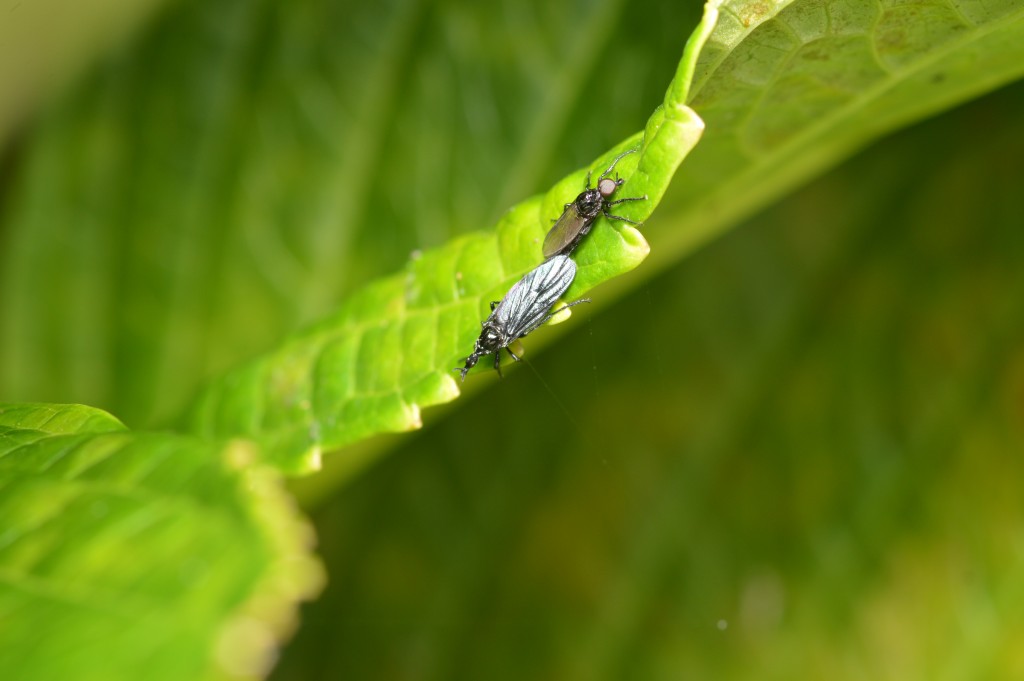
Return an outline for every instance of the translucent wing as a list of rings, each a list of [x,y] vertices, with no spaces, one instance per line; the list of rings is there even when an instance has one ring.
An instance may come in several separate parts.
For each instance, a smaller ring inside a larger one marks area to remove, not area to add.
[[[581,214],[574,200],[572,204],[568,205],[546,236],[543,245],[543,254],[546,259],[558,254],[568,254],[586,233],[594,219]]]
[[[528,273],[512,287],[494,311],[495,318],[503,326],[509,339],[521,338],[537,328],[546,318],[551,307],[571,285],[576,273],[576,263],[566,255],[558,255],[544,262]]]

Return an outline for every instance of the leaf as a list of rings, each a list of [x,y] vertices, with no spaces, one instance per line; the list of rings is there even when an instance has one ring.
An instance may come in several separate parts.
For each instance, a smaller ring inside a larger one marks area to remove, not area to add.
[[[0,258],[0,391],[26,399],[58,396],[108,406],[134,425],[167,424],[203,379],[254,355],[287,354],[277,339],[334,308],[344,294],[369,305],[374,296],[358,287],[395,296],[398,279],[376,280],[384,272],[397,272],[411,249],[444,243],[492,221],[499,211],[627,134],[651,108],[644,96],[663,84],[691,19],[689,7],[598,2],[581,14],[569,6],[526,3],[506,27],[478,7],[441,9],[395,0],[382,9],[331,3],[183,3],[128,55],[82,86],[81,93],[41,122],[16,175]],[[642,232],[655,245],[647,276],[879,135],[1016,78],[1022,70],[1021,8],[1012,2],[962,4],[956,12],[937,1],[887,4],[794,0],[788,3],[731,2],[700,60],[690,100],[710,129]],[[242,424],[241,433],[271,427],[270,447],[297,450],[321,438],[293,369],[286,367],[269,379],[243,370],[230,379],[240,390],[204,411],[206,421]],[[381,413],[370,403],[345,438],[417,424],[418,411],[392,395]],[[631,232],[600,223],[578,252],[579,261],[602,280],[605,252]],[[249,391],[265,378],[296,400],[279,412],[237,414]],[[452,393],[441,384],[413,386],[409,398],[447,399]],[[603,302],[643,280],[637,274],[597,298]],[[461,318],[466,339],[483,312]],[[380,362],[382,384],[395,367]]]
[[[462,234],[492,225],[507,209],[635,132],[663,97],[682,43],[696,21],[697,5],[664,6],[668,20],[654,25],[620,0],[598,0],[582,15],[576,6],[529,0],[504,21],[496,21],[491,6],[392,0],[374,4],[307,0],[291,3],[187,0],[171,4],[158,23],[36,121],[5,177],[6,196],[0,222],[0,394],[16,399],[79,402],[104,407],[133,426],[160,429],[176,422],[205,380],[280,345],[282,337],[336,310],[338,302],[377,277],[399,271],[413,250],[439,246]],[[639,49],[610,49],[644,33]],[[616,92],[615,107],[600,105],[604,92]]]
[[[669,197],[671,228],[660,233],[658,266],[669,263],[802,182],[888,132],[934,114],[1024,75],[1024,5],[1016,1],[951,3],[940,0],[900,2],[798,0],[773,4],[756,1],[725,3],[720,22],[701,58],[690,102],[706,122],[709,131],[703,143],[681,171]]]
[[[309,552],[310,534],[271,470],[253,465],[251,448],[242,444],[219,445],[174,435],[131,432],[106,413],[79,405],[0,404],[0,623],[0,676],[13,679],[186,679],[259,676],[274,658],[276,642],[292,628],[296,602],[318,590],[319,567]]]
[[[0,22],[0,153],[6,150],[11,134],[41,100],[53,94],[97,55],[102,53],[118,42],[162,4],[162,0],[91,0],[87,2],[60,0],[45,2],[20,2],[16,0],[4,5]],[[27,54],[35,55],[34,59],[24,59]],[[52,20],[59,12],[61,21]]]
[[[964,43],[975,49],[992,37],[991,28],[964,40],[951,28],[948,40],[920,40],[905,33],[915,28],[932,31],[953,19],[946,13],[929,14],[923,26],[902,24],[899,45],[891,45],[888,30],[905,12],[837,14],[833,24],[826,6],[784,3],[767,11],[764,4],[733,3],[726,6],[728,21],[714,33],[694,101],[717,120],[715,158],[694,162],[682,183],[692,200],[690,214],[702,217],[713,210],[728,217],[695,226],[686,222],[669,241],[669,254],[692,245],[711,229],[719,229],[763,200],[764,187],[790,186],[812,164],[832,159],[892,125],[892,114],[869,125],[861,118],[849,133],[837,124],[813,125],[834,116],[843,124],[850,108],[860,111],[903,81],[911,94],[899,93],[899,100],[919,114],[976,88],[976,82],[955,81],[922,91],[919,84],[963,61]],[[394,278],[370,297],[350,303],[364,314],[344,312],[263,365],[253,364],[205,396],[198,423],[200,433],[240,433],[259,438],[269,430],[269,451],[283,451],[286,469],[318,469],[320,448],[332,449],[377,432],[415,428],[421,424],[419,408],[452,399],[455,387],[444,372],[446,360],[469,352],[476,326],[470,320],[486,316],[485,301],[498,300],[509,285],[538,260],[529,243],[545,230],[525,226],[544,215],[554,215],[582,184],[579,173],[556,185],[538,216],[530,202],[513,209],[498,227],[499,249],[471,240],[458,241],[410,266],[407,279]],[[633,229],[596,230],[575,255],[581,270],[567,297],[576,298],[595,284],[626,271],[646,253],[646,244]],[[253,421],[253,414],[290,412],[293,423],[286,435]],[[450,308],[437,318],[417,319],[424,301],[446,307],[475,295],[476,309]],[[411,314],[410,329],[373,327],[373,312],[394,315]],[[626,185],[632,194],[648,193],[654,200],[665,191],[631,179]],[[980,9],[974,18],[1002,27],[1005,12]],[[679,76],[669,90],[680,104],[690,84]],[[371,354],[356,329],[372,328],[369,344],[380,352]],[[1019,74],[1024,66],[1011,63],[996,53],[1009,74]],[[434,354],[423,360],[407,358],[419,348],[431,348]],[[299,468],[285,462],[303,449],[307,453]],[[826,144],[807,132],[838,136]],[[645,159],[658,153],[645,149],[639,165],[643,176]],[[339,336],[331,342],[322,335],[331,326]],[[689,74],[695,52],[679,68]],[[629,178],[632,168],[625,158],[622,171]],[[596,170],[608,161],[607,155],[590,167]],[[454,337],[452,327],[472,330]],[[425,391],[417,384],[418,379],[430,383]],[[676,155],[669,166],[673,171],[681,156]],[[634,243],[632,259],[623,252]],[[647,132],[658,123],[657,111]],[[674,110],[670,95],[665,111]],[[334,412],[319,405],[338,405]],[[288,377],[275,373],[276,364]],[[374,395],[364,399],[359,389]]]
[[[469,235],[412,259],[404,274],[385,279],[353,295],[334,316],[292,339],[280,350],[233,373],[204,393],[194,414],[193,430],[207,436],[245,436],[260,442],[274,463],[292,474],[319,470],[322,450],[332,450],[378,433],[408,430],[421,427],[421,408],[449,401],[459,394],[452,372],[472,348],[490,301],[500,300],[511,285],[543,260],[539,247],[554,218],[585,187],[588,174],[599,175],[624,149],[640,149],[620,161],[615,170],[623,179],[622,194],[649,197],[620,211],[636,221],[647,219],[666,190],[675,170],[698,140],[704,125],[682,101],[699,47],[713,26],[715,14],[712,9],[705,25],[698,30],[662,106],[652,116],[642,136],[636,135],[554,186],[546,195],[521,202],[504,216],[493,233]],[[600,282],[634,269],[650,251],[640,232],[624,223],[589,237],[590,247],[579,249],[577,276],[565,296],[575,299]]]
[[[413,665],[422,679],[758,679],[1017,679],[1024,622],[1024,507],[1020,495],[1024,472],[1024,203],[1019,198],[1024,165],[1024,82],[893,136],[842,165],[586,321],[565,325],[566,337],[496,389],[460,404],[459,412],[394,445],[388,456],[324,500],[314,513],[332,581],[275,669],[275,681],[321,677],[388,678]]]

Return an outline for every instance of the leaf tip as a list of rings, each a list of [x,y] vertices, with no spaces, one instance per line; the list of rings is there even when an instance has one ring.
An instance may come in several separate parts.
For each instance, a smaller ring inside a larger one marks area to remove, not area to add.
[[[625,260],[630,263],[634,267],[640,264],[650,254],[650,246],[641,232],[633,226],[624,224],[619,226],[618,231],[623,243],[624,249]]]
[[[553,325],[561,323],[569,319],[572,313],[571,309],[564,302],[560,302],[555,304],[563,306],[547,321],[547,325]]]
[[[277,660],[277,639],[271,628],[257,619],[250,617],[237,617],[223,628],[214,646],[214,659],[219,668],[229,677],[246,678],[261,678],[267,675]]]
[[[318,443],[310,446],[303,456],[300,464],[303,468],[304,472],[317,472],[321,470],[322,466],[322,448]]]
[[[436,393],[436,402],[433,404],[438,404],[452,401],[460,395],[460,391],[458,384],[455,380],[453,375],[441,374]]]
[[[271,463],[289,476],[299,477],[319,472],[322,468],[322,446],[319,441],[303,443],[300,447],[294,447],[286,442],[285,443],[270,441],[261,444],[265,451],[271,454]]]
[[[251,466],[258,458],[257,448],[253,442],[242,439],[234,439],[229,441],[224,450],[224,458],[230,467],[237,470],[242,470]]]

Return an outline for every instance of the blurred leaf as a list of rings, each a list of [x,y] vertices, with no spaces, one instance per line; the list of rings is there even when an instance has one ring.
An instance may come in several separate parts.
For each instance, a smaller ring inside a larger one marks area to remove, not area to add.
[[[1014,0],[949,4],[944,0],[875,2],[868,0],[798,0],[775,4],[754,1],[726,3],[717,28],[704,51],[690,103],[706,122],[708,133],[680,172],[666,200],[666,229],[658,231],[653,264],[663,266],[795,186],[883,134],[929,116],[1024,75],[1024,3]],[[657,220],[645,233],[661,225]]]
[[[1020,503],[1024,466],[1024,206],[1019,198],[1024,159],[1024,83],[891,137],[588,320],[590,308],[582,305],[563,340],[487,394],[461,404],[459,414],[405,438],[392,454],[326,501],[315,517],[331,579],[323,598],[304,612],[304,625],[273,676],[277,681],[322,677],[448,679],[759,679],[1018,679],[1024,671],[1024,506]]]
[[[215,445],[168,434],[133,433],[104,412],[82,406],[0,403],[0,640],[0,676],[6,679],[32,680],[69,679],[188,679],[260,676],[274,659],[277,640],[292,629],[296,601],[319,589],[319,566],[309,553],[310,533],[284,494],[274,473],[252,464],[252,453],[242,444]]]
[[[52,97],[68,80],[77,75],[96,57],[120,42],[163,4],[163,0],[8,0],[0,9],[0,154],[4,151],[13,129],[46,99]]]

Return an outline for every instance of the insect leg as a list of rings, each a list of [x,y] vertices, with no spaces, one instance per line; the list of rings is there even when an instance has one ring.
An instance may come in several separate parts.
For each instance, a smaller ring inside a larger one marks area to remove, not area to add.
[[[608,206],[619,204],[624,202],[631,201],[647,200],[649,198],[645,195],[641,197],[627,197],[619,199],[612,201],[605,201],[603,205]]]
[[[576,305],[583,303],[587,303],[591,302],[591,299],[583,298],[564,305],[557,310],[555,310],[550,313],[542,320],[540,324],[545,323],[558,314],[566,309],[570,308]]]
[[[614,159],[611,164],[608,168],[599,178],[599,180],[604,178],[608,176],[612,171],[620,159],[629,154],[636,152],[638,149],[634,148],[621,153]]]
[[[638,225],[642,223],[627,218],[613,214],[608,210],[608,206],[618,204],[627,201],[646,200],[646,196],[642,197],[630,197],[604,203],[602,207],[602,212],[606,218],[625,222],[634,225]]]
[[[509,352],[508,353],[513,359],[515,362],[521,361],[521,358],[516,355],[509,347],[505,349]]]
[[[611,214],[612,213],[605,212],[604,215],[609,219],[621,221],[634,225],[639,225],[643,223],[641,223],[624,217]]]
[[[494,311],[496,307],[501,301],[491,301],[490,304],[490,309],[492,313]]]

